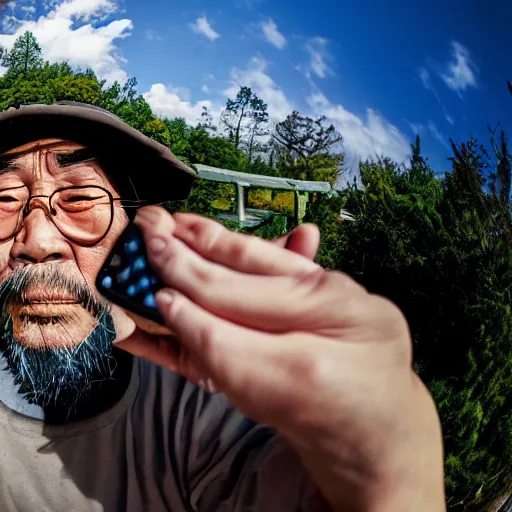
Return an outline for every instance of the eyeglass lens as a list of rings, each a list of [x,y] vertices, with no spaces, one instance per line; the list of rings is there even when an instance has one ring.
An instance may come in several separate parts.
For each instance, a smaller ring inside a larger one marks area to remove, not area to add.
[[[31,198],[28,188],[24,186],[16,188],[0,190],[0,239],[5,240],[13,236],[21,229],[27,203],[30,199],[27,213],[42,205],[46,212],[60,232],[65,236],[80,243],[90,244],[104,237],[110,227],[113,215],[112,196],[106,191],[99,187],[92,186],[86,187],[70,187],[58,190],[49,197],[49,212],[42,197],[35,196]]]

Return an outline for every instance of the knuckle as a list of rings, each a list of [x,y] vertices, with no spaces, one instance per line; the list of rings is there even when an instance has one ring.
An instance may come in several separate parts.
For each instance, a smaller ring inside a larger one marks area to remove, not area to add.
[[[220,223],[212,221],[205,223],[195,223],[195,237],[202,253],[207,255],[220,254],[225,254],[230,261],[235,261],[238,263],[244,263],[251,255],[251,238],[245,235],[230,232],[223,227]]]
[[[305,390],[323,389],[327,381],[330,363],[325,357],[320,357],[316,351],[310,350],[300,350],[289,357],[285,363],[291,382],[300,383],[301,387]]]
[[[373,303],[370,307],[372,312],[372,324],[368,327],[375,333],[375,337],[380,340],[391,343],[394,348],[392,352],[395,361],[410,364],[411,362],[413,347],[408,322],[401,310],[391,301],[385,297],[377,296],[372,296]]]
[[[252,239],[247,236],[242,235],[238,236],[235,236],[229,248],[229,257],[234,261],[243,266],[251,256],[253,252],[251,248],[253,246]]]
[[[219,240],[222,236],[223,228],[218,222],[206,222],[201,219],[198,219],[190,224],[189,229],[198,245],[204,253],[208,254],[214,252],[217,248],[219,244]]]
[[[402,311],[398,307],[397,305],[387,298],[382,296],[375,295],[371,297],[379,313],[377,316],[382,326],[392,333],[399,332],[403,332],[408,329],[408,323]]]
[[[156,257],[151,258],[151,263],[159,273],[161,278],[166,282],[172,281],[174,276],[176,276],[178,271],[183,264],[180,257],[174,252],[172,248],[168,245],[162,253]]]
[[[207,289],[216,286],[220,280],[218,279],[219,269],[212,265],[203,265],[201,261],[196,264],[189,265],[189,272],[187,272],[187,281],[194,284],[197,288],[196,292],[201,293]],[[181,268],[177,268],[178,273]],[[182,267],[180,271],[184,271]]]
[[[166,238],[170,237],[173,229],[173,223],[172,216],[164,208],[160,207],[153,207],[152,212],[155,216],[155,221],[152,227],[153,233],[157,234],[162,237]]]
[[[364,290],[357,282],[347,275],[338,271],[332,271],[326,270],[317,266],[314,270],[304,274],[299,278],[302,284],[310,288],[311,293],[319,293],[328,295],[330,299],[334,293],[338,297],[341,295],[348,295],[361,294]]]
[[[367,292],[359,284],[347,275],[337,271],[328,271],[321,268],[304,275],[300,278],[302,285],[308,289],[307,293],[313,296],[317,297],[318,304],[324,312],[327,317],[338,318],[342,314],[344,320],[349,322],[358,318],[364,310],[363,303]]]
[[[184,303],[186,300],[183,296],[167,288],[165,288],[158,293],[165,293],[172,297],[172,300],[164,306],[164,310],[161,313],[165,320],[172,324],[178,323],[182,311],[185,305]]]
[[[304,287],[308,293],[312,294],[319,293],[324,293],[328,278],[328,272],[322,268],[318,266],[315,270],[301,274],[297,276],[299,286]]]
[[[366,291],[363,286],[358,283],[353,278],[346,274],[338,271],[331,271],[327,272],[329,276],[328,285],[334,289],[339,293],[341,292],[345,294],[358,294],[360,295],[367,292]]]

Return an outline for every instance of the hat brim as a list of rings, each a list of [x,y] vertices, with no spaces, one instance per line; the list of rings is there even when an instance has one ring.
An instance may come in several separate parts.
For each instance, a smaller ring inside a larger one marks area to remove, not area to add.
[[[81,104],[55,104],[53,105],[28,105],[10,109],[0,114],[0,154],[33,141],[54,138],[72,141],[93,149],[99,159],[106,167],[105,171],[115,182],[125,180],[128,175],[140,199],[156,202],[186,199],[197,173],[181,161],[165,146],[147,137],[118,118],[104,110]]]

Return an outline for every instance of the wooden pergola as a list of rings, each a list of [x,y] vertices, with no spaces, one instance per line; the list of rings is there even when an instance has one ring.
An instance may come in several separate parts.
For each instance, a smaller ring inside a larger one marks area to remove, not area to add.
[[[251,187],[271,189],[289,191],[293,191],[295,196],[295,213],[297,224],[301,223],[306,212],[307,203],[309,199],[309,194],[315,192],[325,194],[332,192],[331,185],[326,182],[322,182],[295,180],[283,178],[245,173],[222,169],[200,164],[194,164],[199,178],[212,181],[219,182],[230,183],[236,186],[237,192],[237,206],[238,222],[243,223],[246,219],[246,214],[245,193]],[[339,213],[341,217],[346,218],[342,212]]]

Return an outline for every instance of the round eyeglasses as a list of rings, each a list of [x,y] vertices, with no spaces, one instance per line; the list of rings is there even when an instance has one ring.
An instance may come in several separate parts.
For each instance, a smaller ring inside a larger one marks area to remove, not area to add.
[[[120,204],[122,208],[131,207],[137,208],[149,203],[142,201],[129,201],[114,197],[108,190],[98,186],[70,186],[57,189],[50,195],[30,195],[29,189],[25,185],[13,188],[0,189],[0,242],[4,242],[14,237],[22,230],[25,218],[36,208],[41,208],[63,236],[74,243],[85,246],[94,246],[106,237],[111,227],[114,219],[114,204],[118,201],[123,201],[128,204]]]

